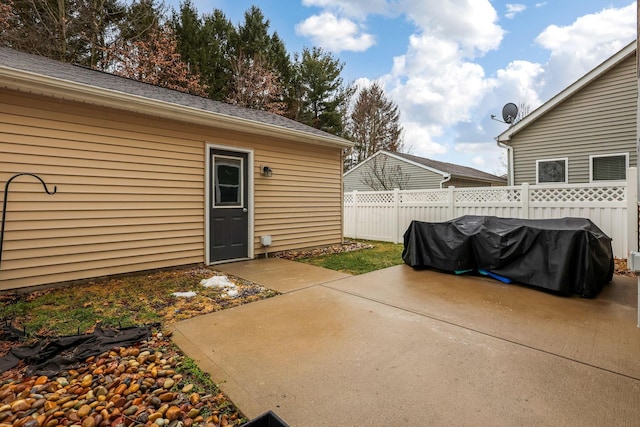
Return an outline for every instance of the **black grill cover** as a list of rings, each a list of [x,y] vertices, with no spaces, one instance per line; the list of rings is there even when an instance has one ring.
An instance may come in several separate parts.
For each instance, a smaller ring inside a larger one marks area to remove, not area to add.
[[[547,289],[565,294],[575,294],[589,298],[597,296],[603,286],[612,279],[614,269],[611,239],[588,219],[574,218],[531,220],[485,216],[464,216],[447,222],[435,223],[412,221],[404,236],[403,261],[414,268],[433,268],[452,272],[482,269],[517,282]]]

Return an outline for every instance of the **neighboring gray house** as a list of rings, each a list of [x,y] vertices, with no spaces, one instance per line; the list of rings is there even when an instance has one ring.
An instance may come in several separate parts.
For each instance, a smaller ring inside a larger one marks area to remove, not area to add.
[[[395,188],[411,190],[432,189],[439,189],[451,186],[460,187],[482,187],[506,185],[506,179],[468,167],[433,160],[408,154],[390,152],[382,150],[377,152],[345,173],[343,179],[345,192],[354,191],[391,190]]]
[[[508,150],[508,184],[583,183],[626,180],[626,168],[637,164],[636,136],[638,91],[636,69],[636,42],[634,41],[495,138],[498,144]]]

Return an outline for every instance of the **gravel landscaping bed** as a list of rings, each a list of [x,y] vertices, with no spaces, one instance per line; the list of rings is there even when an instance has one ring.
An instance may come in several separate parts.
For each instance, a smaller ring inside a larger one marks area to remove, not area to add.
[[[374,245],[362,242],[353,241],[319,248],[315,248],[303,250],[287,251],[273,252],[268,255],[272,257],[293,260],[315,257],[323,255],[334,254],[357,251],[358,250],[374,248]]]
[[[52,427],[57,425],[86,427],[107,426],[119,427],[147,425],[160,427],[221,426],[242,425],[246,420],[225,395],[207,378],[197,377],[202,375],[193,362],[181,354],[164,334],[157,332],[149,339],[129,347],[114,348],[97,356],[90,357],[76,368],[64,371],[53,377],[41,376],[25,376],[25,365],[6,372],[0,376],[0,427]]]

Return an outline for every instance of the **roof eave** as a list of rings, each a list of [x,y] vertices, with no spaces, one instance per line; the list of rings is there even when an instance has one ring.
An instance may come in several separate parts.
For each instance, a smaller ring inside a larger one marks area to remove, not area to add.
[[[8,67],[0,66],[0,87],[47,96],[55,98],[95,105],[194,124],[219,127],[224,129],[262,135],[266,135],[314,144],[342,148],[348,148],[353,146],[352,142],[336,137],[326,137],[243,118],[236,117],[140,96],[42,75]]]
[[[386,154],[396,159],[413,165],[420,168],[443,176],[444,178],[451,177],[452,174],[450,172],[442,170],[429,166],[420,163],[403,157],[392,152],[386,152],[385,150],[385,154]]]
[[[506,181],[504,180],[503,180],[498,177],[495,179],[487,177],[482,177],[467,175],[456,174],[452,174],[452,177],[461,179],[478,181],[490,183],[502,183]]]
[[[636,41],[633,41],[615,54],[587,73],[548,101],[526,116],[520,121],[503,132],[496,137],[496,141],[504,144],[508,144],[513,136],[521,131],[540,117],[593,81],[624,60],[636,50]]]

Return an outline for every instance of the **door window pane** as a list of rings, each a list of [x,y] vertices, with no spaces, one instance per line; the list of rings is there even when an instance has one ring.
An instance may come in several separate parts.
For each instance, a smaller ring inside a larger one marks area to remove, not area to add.
[[[214,157],[214,171],[215,175],[214,180],[215,184],[215,206],[242,206],[242,159],[227,158],[221,157]]]

